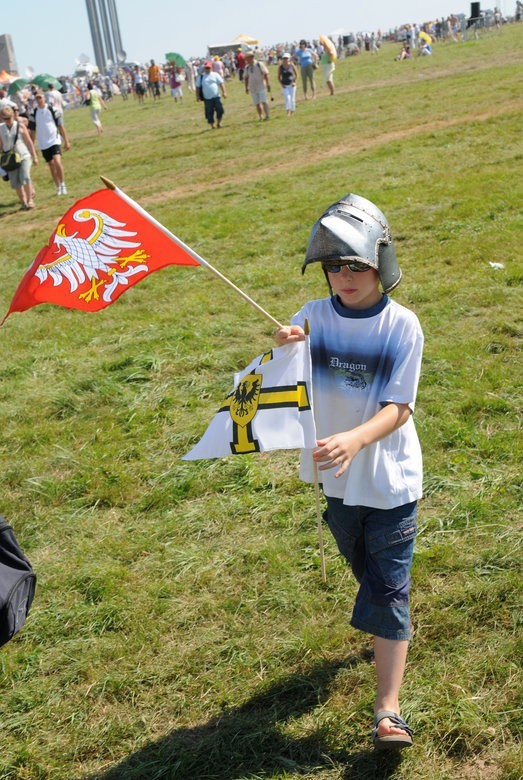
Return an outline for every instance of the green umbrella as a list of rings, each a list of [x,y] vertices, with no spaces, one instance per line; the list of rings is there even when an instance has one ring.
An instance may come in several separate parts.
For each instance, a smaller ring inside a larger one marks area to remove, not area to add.
[[[59,89],[63,88],[61,82],[56,78],[50,74],[44,73],[36,76],[32,78],[32,83],[33,83],[42,88],[46,88],[51,83],[55,88]]]
[[[175,63],[179,67],[186,67],[186,61],[183,56],[179,54],[174,52],[169,53],[165,54],[165,58],[167,61]]]
[[[29,83],[29,80],[25,78],[18,78],[9,85],[8,92],[9,95],[14,95]]]

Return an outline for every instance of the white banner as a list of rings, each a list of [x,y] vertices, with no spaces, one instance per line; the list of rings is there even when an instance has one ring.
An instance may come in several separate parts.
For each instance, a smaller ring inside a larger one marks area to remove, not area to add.
[[[304,341],[274,348],[269,352],[254,359],[247,368],[235,376],[234,388],[218,411],[198,444],[184,456],[184,460],[224,457],[233,454],[244,454],[281,449],[312,449],[317,445],[312,402],[311,364],[308,336]]]

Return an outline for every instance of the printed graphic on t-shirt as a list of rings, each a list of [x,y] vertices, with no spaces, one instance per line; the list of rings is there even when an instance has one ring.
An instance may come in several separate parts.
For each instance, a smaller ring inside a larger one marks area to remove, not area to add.
[[[340,389],[350,388],[360,390],[364,390],[372,384],[373,374],[369,371],[366,362],[361,362],[345,361],[336,356],[331,356],[329,360],[329,369],[334,372],[336,384]]]

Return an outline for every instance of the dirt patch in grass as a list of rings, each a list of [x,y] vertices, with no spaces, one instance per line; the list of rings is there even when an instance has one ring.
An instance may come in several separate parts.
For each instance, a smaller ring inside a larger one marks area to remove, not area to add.
[[[309,164],[313,166],[325,160],[350,152],[359,152],[387,144],[415,137],[424,133],[447,129],[475,121],[482,122],[501,116],[505,116],[523,110],[523,100],[513,100],[497,106],[491,110],[460,116],[454,116],[445,120],[435,120],[430,118],[427,122],[382,133],[362,141],[361,137],[317,152],[310,148],[304,148],[303,154],[293,154],[292,158],[285,162],[280,162],[275,165],[279,173]],[[146,204],[164,201],[167,197],[172,199],[196,195],[211,188],[214,190],[221,186],[246,187],[260,175],[258,170],[233,175],[234,177],[225,176],[221,178],[213,175],[212,182],[198,183],[180,186],[168,191],[163,190],[151,196],[145,197],[142,203]]]
[[[502,770],[495,762],[477,757],[459,767],[459,775],[456,775],[463,780],[497,780],[502,777]]]

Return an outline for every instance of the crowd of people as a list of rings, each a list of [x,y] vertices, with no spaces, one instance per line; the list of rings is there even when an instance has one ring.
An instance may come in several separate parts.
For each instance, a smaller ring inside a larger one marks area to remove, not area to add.
[[[324,54],[324,47],[318,43],[310,44],[303,40],[298,45],[290,47],[293,54],[281,51],[282,47],[261,51],[237,49],[222,56],[215,55],[209,59],[194,59],[182,64],[172,61],[159,66],[153,58],[146,66],[135,64],[119,68],[112,74],[81,75],[61,78],[61,89],[52,81],[44,88],[29,83],[11,96],[6,89],[0,89],[0,153],[14,151],[16,158],[13,169],[0,168],[0,175],[16,191],[22,211],[34,209],[36,193],[31,176],[31,166],[38,163],[37,147],[47,165],[58,196],[67,194],[62,154],[71,147],[64,120],[65,109],[88,107],[97,135],[104,133],[101,115],[115,94],[127,100],[131,94],[140,105],[147,98],[158,100],[169,91],[174,102],[182,101],[185,88],[203,102],[205,118],[211,128],[221,128],[224,111],[222,99],[227,97],[225,85],[228,79],[238,78],[251,98],[260,120],[269,120],[269,65],[278,64],[278,81],[282,89],[288,116],[295,112],[298,68],[301,74],[305,99],[316,96],[314,74],[318,62],[329,60],[328,84],[330,93],[334,93],[332,78],[335,56]]]
[[[256,48],[241,46],[211,56],[157,64],[153,58],[146,64],[131,63],[117,66],[109,73],[78,73],[60,78],[61,88],[50,82],[45,89],[29,84],[13,95],[0,88],[0,153],[15,150],[18,164],[13,170],[0,169],[0,175],[17,193],[22,211],[34,208],[35,190],[31,177],[31,166],[38,163],[36,148],[40,150],[59,195],[67,194],[62,156],[70,147],[64,120],[64,109],[88,107],[96,133],[101,136],[104,131],[101,116],[116,94],[126,101],[131,97],[142,105],[147,98],[155,101],[170,95],[174,103],[182,102],[185,91],[203,103],[205,120],[212,129],[221,129],[225,112],[222,100],[227,97],[226,83],[236,78],[250,97],[259,120],[266,121],[270,118],[270,101],[274,100],[271,82],[271,67],[276,69],[275,73],[287,116],[294,116],[299,83],[305,100],[316,99],[318,71],[322,77],[322,87],[332,97],[335,93],[334,77],[337,60],[363,53],[379,54],[384,41],[396,41],[403,46],[394,59],[401,61],[417,56],[430,56],[437,42],[466,40],[471,21],[461,14],[421,24],[405,24],[384,35],[381,30],[309,41],[304,39]],[[505,21],[497,8],[493,12],[492,25],[499,26]]]
[[[1,159],[4,167],[0,167],[0,175],[16,192],[20,202],[20,208],[24,211],[33,209],[35,205],[36,190],[31,177],[32,164],[38,164],[37,147],[48,166],[51,178],[56,188],[56,195],[67,195],[67,190],[62,159],[62,150],[67,151],[71,146],[64,122],[64,104],[63,95],[51,82],[46,91],[38,87],[31,89],[26,97],[15,100],[9,97],[5,90],[0,89],[0,153],[15,152],[8,163]]]

